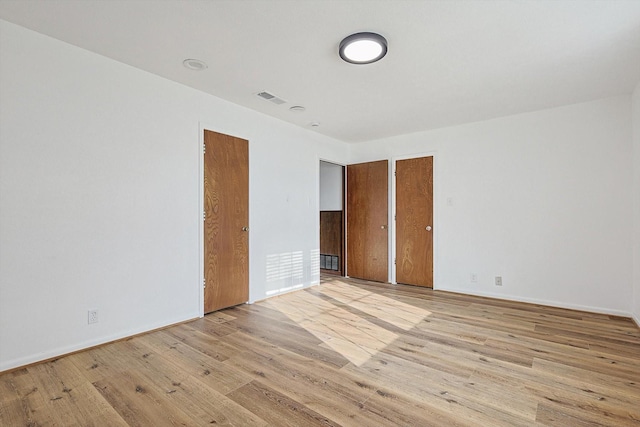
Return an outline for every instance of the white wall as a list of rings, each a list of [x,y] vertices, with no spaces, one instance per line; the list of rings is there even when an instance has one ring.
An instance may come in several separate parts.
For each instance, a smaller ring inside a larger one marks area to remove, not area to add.
[[[338,211],[342,210],[343,200],[343,166],[327,162],[321,161],[320,164],[320,202],[319,211]]]
[[[250,140],[250,296],[252,301],[299,286],[308,286],[318,280],[319,215],[318,198],[319,158],[345,163],[348,150],[344,144],[223,101],[200,92],[2,21],[0,21],[0,290],[0,371],[198,316],[201,310],[200,258],[200,132],[203,127]],[[99,309],[99,324],[87,325],[88,309]]]
[[[435,287],[440,289],[627,315],[631,312],[632,248],[632,161],[630,96],[623,96],[471,124],[353,145],[350,162],[356,162],[404,156],[434,151],[436,159],[434,183],[436,220],[434,229],[436,244]],[[503,287],[494,286],[494,276],[503,276]],[[470,273],[477,273],[478,283],[471,283]]]
[[[365,161],[428,152],[436,152],[436,284],[437,288],[602,311],[640,316],[638,244],[639,133],[635,132],[635,188],[633,182],[631,98],[619,97],[346,147],[343,143],[304,130],[0,20],[0,371],[198,316],[201,310],[200,261],[200,134],[203,127],[250,140],[250,299],[254,301],[318,281],[319,159],[343,163]],[[99,324],[87,325],[88,309],[99,309]],[[638,130],[638,88],[634,95],[634,127]],[[503,288],[493,286],[493,275],[504,276]],[[478,284],[468,281],[471,272],[478,273]],[[637,208],[632,216],[633,193]]]
[[[634,91],[632,101],[633,139],[634,184],[633,185],[634,209],[634,237],[633,244],[634,248],[633,255],[633,286],[634,302],[633,315],[637,324],[640,326],[640,84],[639,82]]]

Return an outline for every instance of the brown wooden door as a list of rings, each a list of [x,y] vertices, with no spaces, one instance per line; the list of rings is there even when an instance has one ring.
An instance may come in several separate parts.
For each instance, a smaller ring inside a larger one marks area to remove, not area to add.
[[[433,288],[433,156],[396,161],[396,282],[406,284],[429,287]]]
[[[388,162],[384,160],[347,166],[347,274],[351,277],[383,282],[388,282]]]
[[[219,133],[205,130],[204,137],[205,148],[204,161],[204,275],[205,279],[204,300],[204,309],[205,313],[247,302],[249,294],[248,266],[248,141]]]

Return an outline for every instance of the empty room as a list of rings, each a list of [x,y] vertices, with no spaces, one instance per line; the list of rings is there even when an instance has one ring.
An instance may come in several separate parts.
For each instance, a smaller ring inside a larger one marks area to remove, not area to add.
[[[0,426],[580,426],[640,426],[640,0],[0,0]]]

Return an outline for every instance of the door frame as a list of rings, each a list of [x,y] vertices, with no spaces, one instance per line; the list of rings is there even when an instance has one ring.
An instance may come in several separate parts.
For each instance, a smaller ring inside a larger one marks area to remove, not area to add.
[[[200,318],[204,317],[204,279],[205,275],[204,270],[204,214],[205,210],[204,201],[204,131],[212,129],[199,121],[199,132],[197,149],[198,161],[198,209],[197,213],[198,223],[198,249],[199,253],[198,264],[198,275],[199,279],[197,283],[198,291],[198,315]]]
[[[346,221],[347,210],[346,206],[347,176],[347,166],[344,162],[324,157],[317,156],[316,165],[317,194],[316,203],[317,208],[316,210],[317,216],[315,220],[316,228],[316,235],[318,238],[318,251],[317,260],[312,260],[312,266],[315,262],[318,266],[318,282],[312,281],[312,286],[320,283],[320,257],[319,259],[320,251],[320,162],[326,162],[343,167],[342,182],[342,237],[343,235],[342,244],[343,259],[341,260],[342,264],[342,275],[337,277],[347,277],[347,261],[346,240],[347,242]]]
[[[391,202],[389,205],[390,210],[389,216],[393,221],[391,228],[391,235],[389,241],[389,248],[390,258],[389,263],[390,267],[390,282],[397,285],[396,276],[396,265],[394,261],[396,258],[396,222],[395,218],[396,206],[396,178],[395,174],[397,161],[425,157],[433,157],[433,256],[433,290],[439,289],[438,272],[438,264],[439,216],[438,212],[439,188],[437,151],[428,151],[430,152],[417,153],[406,155],[391,157],[391,166],[389,170],[391,184],[390,187],[390,198]]]
[[[239,133],[228,129],[221,129],[214,124],[198,121],[198,130],[199,133],[197,142],[198,168],[198,208],[197,212],[198,230],[198,280],[197,284],[198,304],[197,311],[200,318],[204,317],[204,281],[205,277],[204,270],[204,222],[203,217],[205,209],[204,197],[204,132],[207,130],[247,140],[249,152],[249,188],[248,192],[249,204],[249,231],[252,227],[251,208],[251,141],[248,136]],[[249,297],[248,304],[253,304],[251,284],[252,283],[251,262],[252,257],[250,244],[251,236],[248,236],[249,258]]]
[[[316,234],[320,237],[320,231],[319,227],[320,221],[320,194],[321,190],[320,173],[320,162],[330,163],[342,167],[342,188],[341,186],[342,194],[342,218],[341,231],[342,237],[341,246],[342,256],[340,261],[341,265],[341,274],[335,277],[346,277],[347,256],[346,249],[346,185],[347,166],[341,162],[338,162],[319,157],[318,158],[317,174],[318,181],[317,185],[318,191],[317,205],[318,217],[316,221],[318,229]],[[318,248],[320,248],[320,240],[318,240]],[[319,264],[319,254],[318,256],[318,266]]]

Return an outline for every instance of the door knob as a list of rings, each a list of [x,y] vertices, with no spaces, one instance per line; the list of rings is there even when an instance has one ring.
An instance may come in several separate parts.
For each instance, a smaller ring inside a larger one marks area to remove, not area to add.
[[[427,226],[426,229],[427,231],[431,231],[432,229],[432,227],[431,226]]]
[[[386,225],[382,225],[381,228],[382,229],[386,229]]]
[[[249,228],[245,226],[246,227],[242,227],[242,231],[246,232],[250,229]]]

